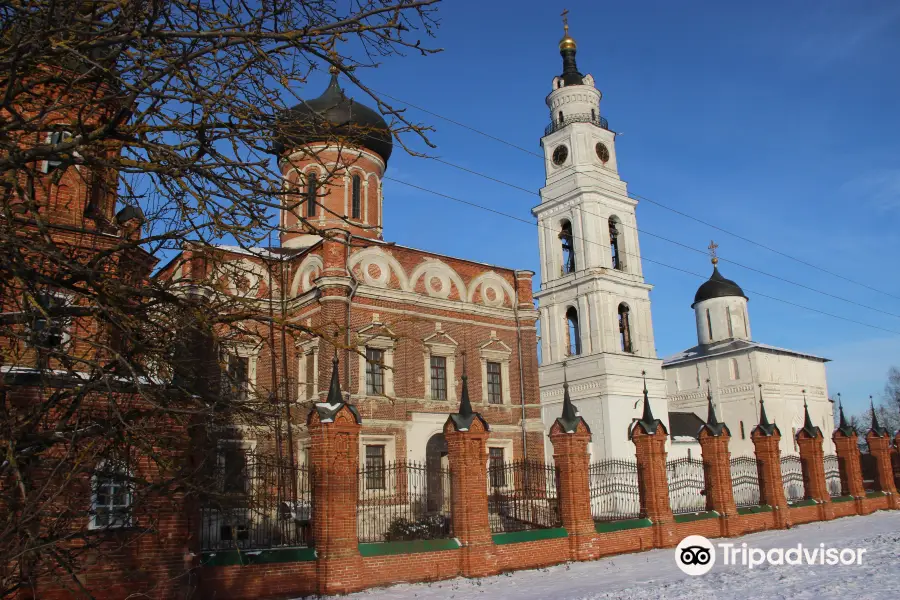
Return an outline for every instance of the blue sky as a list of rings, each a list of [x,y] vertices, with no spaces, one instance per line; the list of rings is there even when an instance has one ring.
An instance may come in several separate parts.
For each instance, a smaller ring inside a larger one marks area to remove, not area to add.
[[[830,393],[840,392],[849,408],[861,409],[869,394],[881,395],[888,366],[900,364],[900,284],[895,263],[900,256],[900,30],[900,2],[810,0],[735,2],[559,2],[451,0],[440,8],[442,23],[433,44],[446,50],[435,57],[388,58],[378,70],[359,73],[375,88],[536,152],[548,116],[544,102],[553,76],[562,70],[557,44],[562,32],[559,13],[567,7],[581,71],[593,75],[604,96],[600,109],[613,130],[624,132],[617,142],[620,173],[636,193],[882,291],[870,290],[798,263],[643,201],[637,208],[639,228],[703,250],[713,237],[720,246],[722,274],[736,280],[748,292],[754,339],[833,358],[828,370]],[[386,181],[385,187],[385,238],[400,244],[510,267],[538,270],[537,228]],[[691,301],[701,279],[649,261],[659,261],[707,276],[711,268],[706,257],[647,235],[641,236],[645,278],[651,283],[657,354],[665,356],[697,343]],[[433,155],[536,192],[544,183],[542,160],[410,108],[410,115],[435,127]],[[528,219],[538,197],[457,170],[433,160],[410,157],[397,148],[387,175]],[[729,259],[886,312],[879,312],[815,293],[728,263]],[[761,293],[880,327],[873,329],[760,297]],[[311,80],[307,97],[317,96],[326,83],[324,76]],[[361,91],[347,90],[363,101]]]

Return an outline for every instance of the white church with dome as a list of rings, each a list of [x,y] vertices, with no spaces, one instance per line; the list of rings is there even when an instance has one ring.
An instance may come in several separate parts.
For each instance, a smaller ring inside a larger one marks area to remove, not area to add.
[[[698,344],[666,359],[656,357],[650,298],[651,286],[643,278],[636,214],[637,201],[628,195],[626,183],[619,177],[615,133],[600,112],[601,95],[592,76],[579,73],[576,63],[576,41],[566,32],[559,45],[564,72],[553,78],[546,101],[551,119],[541,143],[545,156],[546,182],[540,193],[541,203],[531,210],[538,221],[542,288],[536,293],[541,325],[539,378],[543,424],[547,430],[560,413],[565,389],[592,431],[592,459],[633,457],[634,449],[628,436],[646,397],[654,414],[669,431],[669,457],[701,456],[696,436],[706,418],[709,394],[719,421],[726,423],[732,434],[731,453],[736,456],[753,454],[750,433],[759,420],[760,398],[764,398],[767,415],[782,431],[781,454],[797,454],[792,434],[803,428],[805,400],[812,420],[826,434],[825,453],[834,452],[829,433],[833,428],[833,406],[828,397],[824,358],[763,344],[752,339],[747,297],[739,285],[720,274],[713,249],[713,274],[698,290],[693,301]]]

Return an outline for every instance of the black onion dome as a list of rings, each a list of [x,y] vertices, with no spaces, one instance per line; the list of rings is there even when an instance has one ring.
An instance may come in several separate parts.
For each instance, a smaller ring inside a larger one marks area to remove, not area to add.
[[[284,111],[277,118],[278,128],[272,150],[280,156],[285,150],[299,147],[310,143],[341,139],[345,144],[364,147],[376,153],[387,163],[392,151],[393,143],[390,129],[381,114],[369,107],[348,98],[338,81],[337,74],[333,74],[330,83],[322,95],[317,98],[306,101]]]
[[[710,299],[724,297],[734,297],[734,296],[747,298],[742,289],[734,281],[724,278],[719,272],[715,265],[713,272],[710,278],[699,287],[696,293],[692,307],[698,303]]]

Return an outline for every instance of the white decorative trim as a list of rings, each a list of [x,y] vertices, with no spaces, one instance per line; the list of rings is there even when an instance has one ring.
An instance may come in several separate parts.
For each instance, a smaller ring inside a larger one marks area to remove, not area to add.
[[[466,299],[470,303],[474,303],[474,298],[476,291],[481,290],[481,303],[487,306],[499,308],[504,306],[507,297],[511,306],[515,304],[515,292],[511,285],[497,273],[493,271],[488,271],[477,276],[470,284]],[[494,292],[494,299],[489,299],[487,293],[489,290]]]
[[[314,286],[315,279],[320,276],[324,268],[324,262],[320,255],[310,254],[301,262],[294,275],[290,289],[290,297],[294,297],[301,293],[305,293],[311,290]]]
[[[434,258],[428,258],[414,268],[409,278],[409,291],[415,291],[419,279],[425,276],[424,287],[429,296],[446,299],[451,295],[451,283],[456,286],[460,299],[467,298],[466,286],[457,272],[444,262]],[[432,286],[432,280],[438,280],[438,287]]]
[[[351,255],[348,264],[348,270],[352,272],[356,266],[360,266],[362,281],[367,285],[379,288],[389,288],[392,271],[396,276],[402,290],[409,290],[409,284],[403,268],[397,259],[378,247],[370,247]],[[368,269],[372,264],[380,270],[378,276],[372,276]]]

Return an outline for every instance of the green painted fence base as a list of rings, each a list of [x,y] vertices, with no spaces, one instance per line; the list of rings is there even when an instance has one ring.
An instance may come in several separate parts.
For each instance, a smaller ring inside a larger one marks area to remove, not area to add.
[[[884,497],[885,493],[882,491],[872,490],[868,490],[865,495],[869,498]]]
[[[314,548],[281,548],[275,549],[242,551],[234,550],[211,552],[203,552],[201,556],[201,565],[206,566],[228,566],[278,563],[311,561],[316,559],[316,553]]]
[[[761,505],[757,506],[753,506],[739,507],[737,510],[740,515],[752,514],[768,512],[772,512],[772,508],[768,505]]]
[[[495,545],[501,545],[550,539],[568,537],[568,534],[565,528],[561,528],[538,529],[515,532],[493,534],[492,538]]]
[[[853,496],[849,495],[846,496],[842,496],[834,497],[831,498],[832,503],[837,503],[850,502],[856,499]]]
[[[623,520],[604,522],[595,522],[595,529],[597,533],[606,533],[625,530],[649,527],[652,525],[652,520],[645,518]]]
[[[812,506],[818,504],[817,500],[811,499],[804,499],[793,502],[789,503],[789,507],[803,507]]]
[[[674,521],[677,523],[682,523],[710,519],[714,519],[720,516],[716,511],[703,511],[705,512],[681,514],[674,515]]]
[[[384,556],[400,554],[406,554],[453,550],[460,548],[462,544],[455,538],[450,538],[446,539],[402,541],[378,543],[359,543],[358,547],[361,556],[365,557]]]

